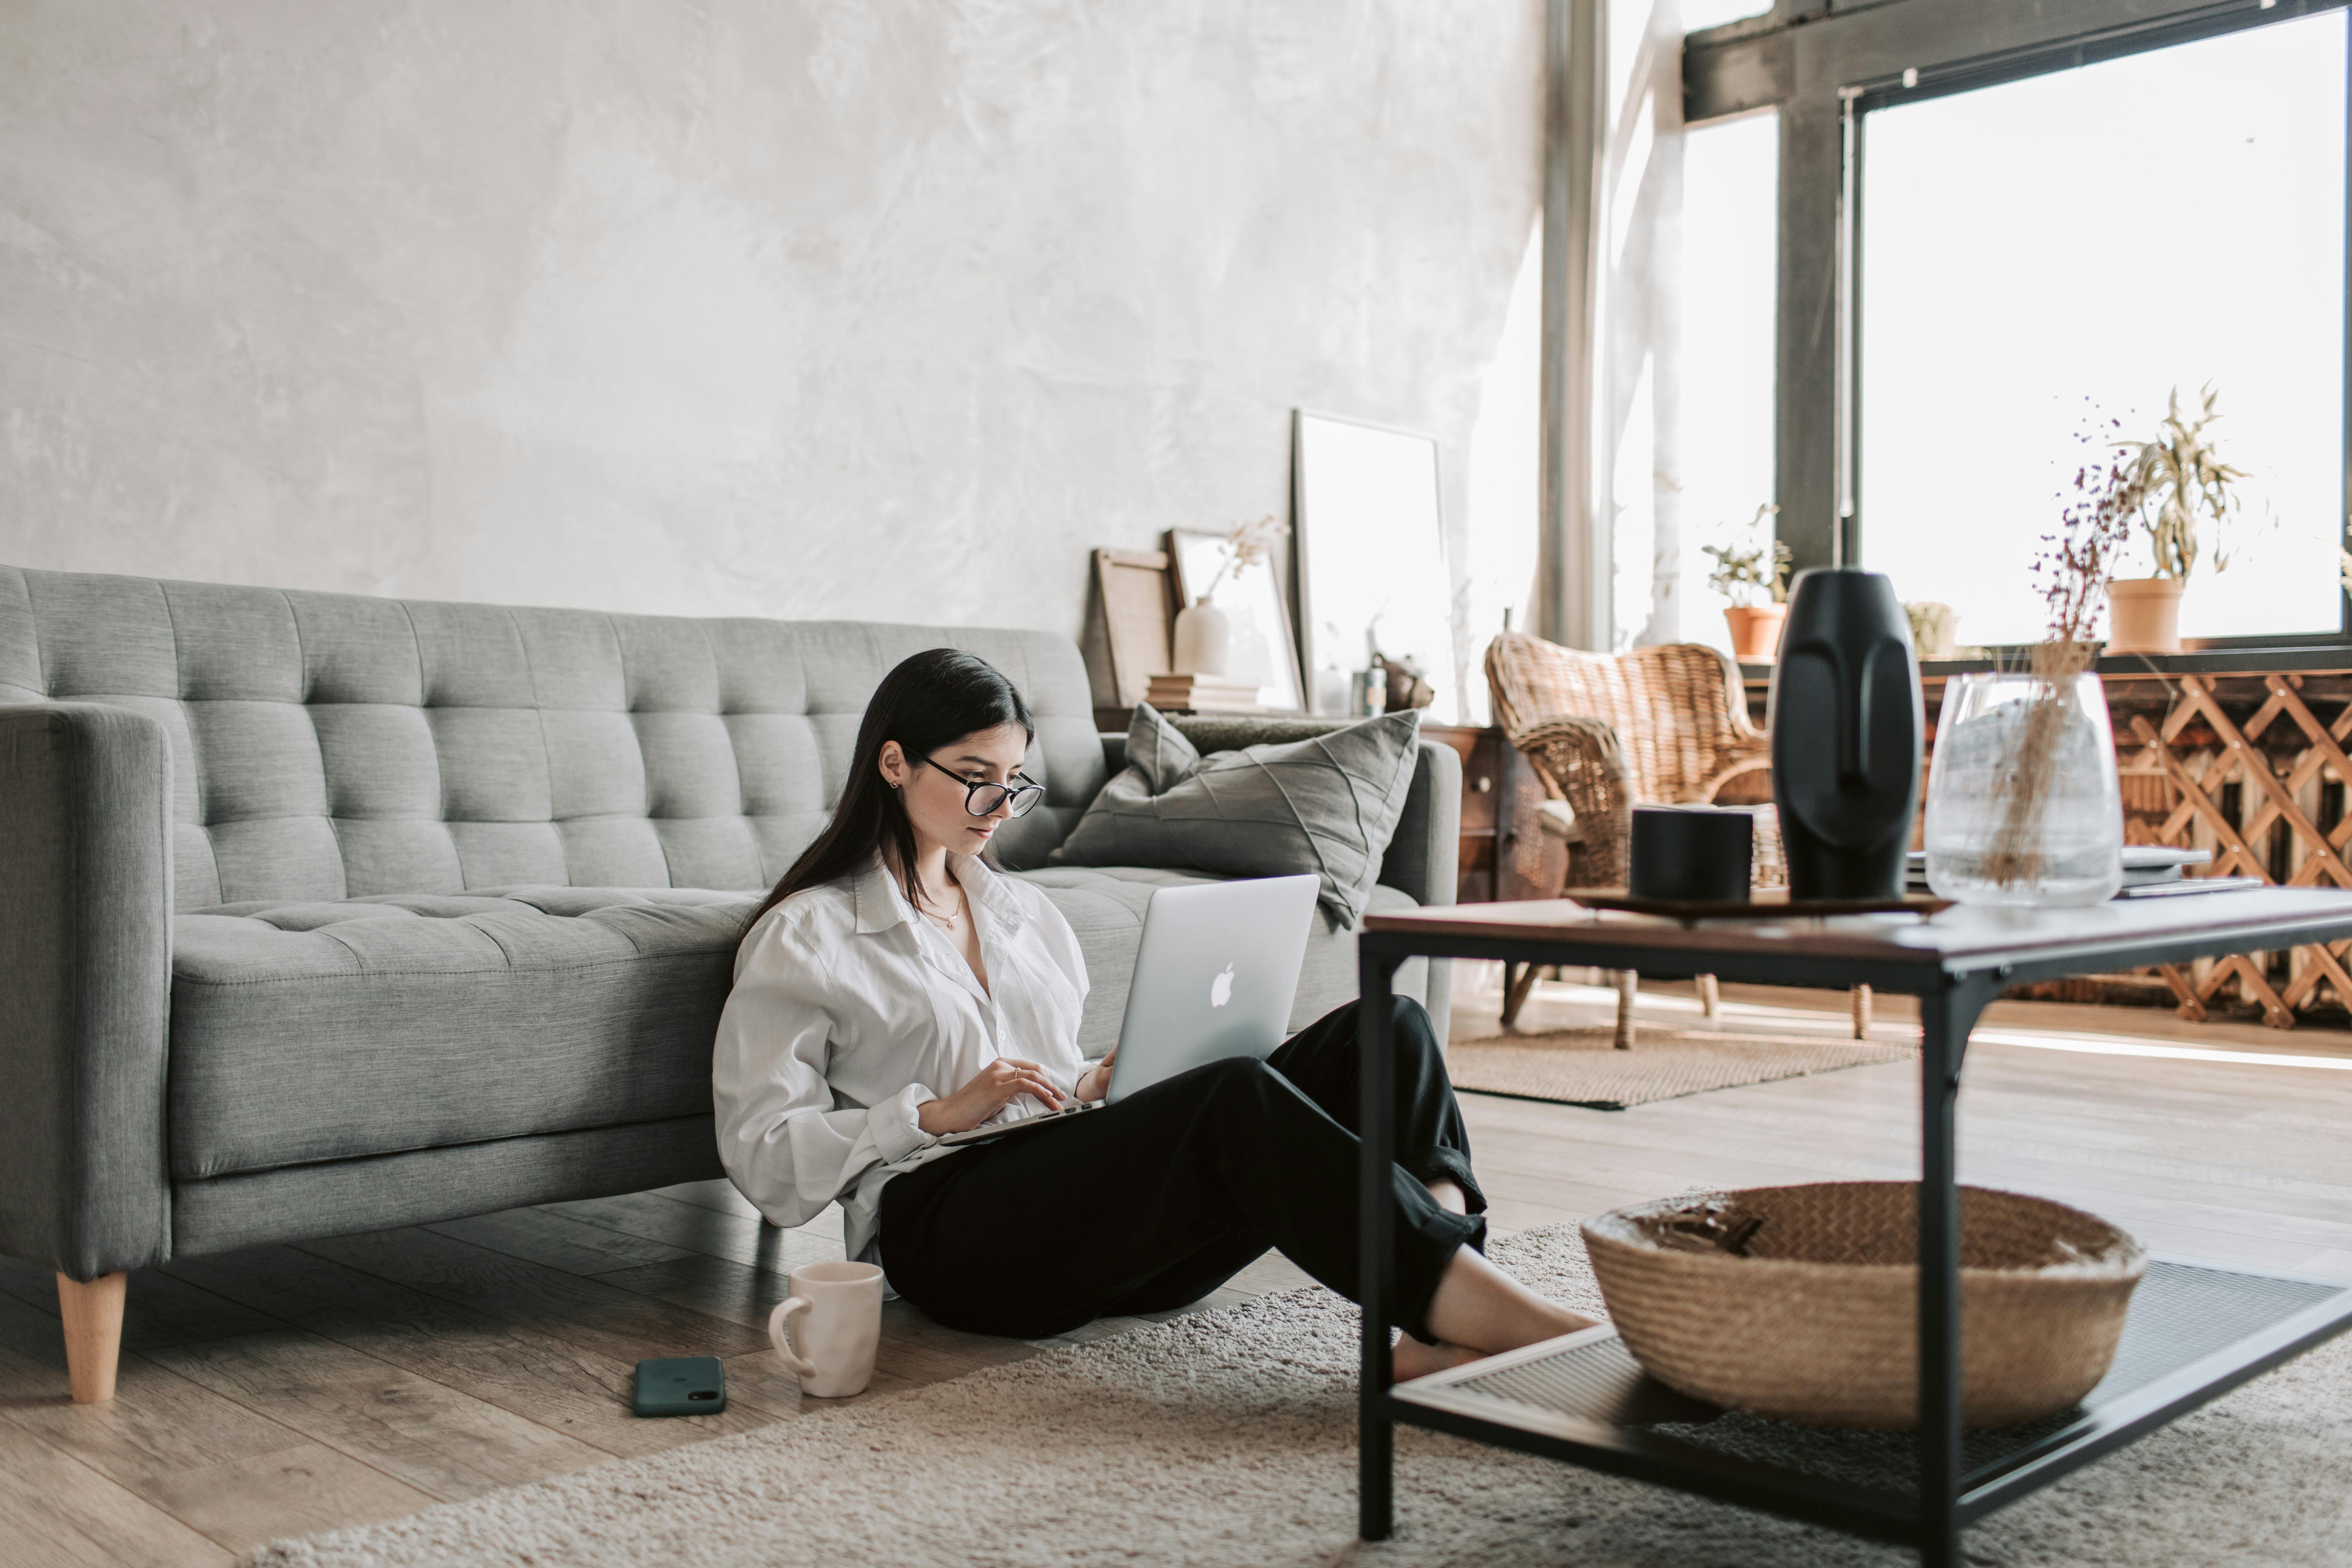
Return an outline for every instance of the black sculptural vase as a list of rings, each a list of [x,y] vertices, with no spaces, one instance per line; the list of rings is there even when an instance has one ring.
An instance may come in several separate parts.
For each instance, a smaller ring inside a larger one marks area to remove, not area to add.
[[[1886,576],[1854,569],[1814,569],[1796,577],[1771,685],[1769,720],[1775,798],[1792,900],[1892,898],[1900,895],[1919,792],[1924,718],[1917,663],[1906,615]]]

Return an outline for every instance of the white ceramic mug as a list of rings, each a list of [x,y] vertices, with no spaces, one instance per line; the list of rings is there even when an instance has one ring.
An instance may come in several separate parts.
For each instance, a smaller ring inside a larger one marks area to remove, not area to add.
[[[831,1261],[805,1265],[789,1273],[790,1296],[774,1309],[769,1321],[770,1336],[780,1360],[799,1377],[803,1394],[824,1397],[846,1397],[863,1392],[873,1375],[877,1350],[885,1274],[879,1267],[860,1262]]]

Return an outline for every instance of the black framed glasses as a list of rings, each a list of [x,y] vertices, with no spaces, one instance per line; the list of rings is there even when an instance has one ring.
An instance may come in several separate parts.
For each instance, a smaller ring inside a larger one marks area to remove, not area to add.
[[[970,781],[927,756],[920,759],[965,787],[967,792],[965,810],[975,818],[992,816],[1002,806],[1008,806],[1011,817],[1024,816],[1041,801],[1046,787],[1018,773],[1013,775],[1016,783],[1001,784],[987,780]]]

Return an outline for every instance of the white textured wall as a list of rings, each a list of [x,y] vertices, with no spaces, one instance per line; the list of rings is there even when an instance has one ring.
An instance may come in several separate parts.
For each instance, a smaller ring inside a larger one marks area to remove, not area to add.
[[[1081,629],[1093,545],[1150,546],[1168,525],[1222,526],[1287,507],[1288,409],[1297,404],[1440,434],[1457,530],[1467,440],[1538,196],[1540,0],[0,0],[0,563],[379,593],[698,614],[887,616]]]

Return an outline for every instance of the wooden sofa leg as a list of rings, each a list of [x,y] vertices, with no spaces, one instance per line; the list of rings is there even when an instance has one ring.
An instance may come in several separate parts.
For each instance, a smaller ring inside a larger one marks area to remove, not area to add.
[[[1717,975],[1708,973],[1696,976],[1696,984],[1702,1005],[1703,1017],[1710,1023],[1718,1021],[1720,1016],[1720,995]]]
[[[128,1275],[118,1271],[84,1283],[59,1272],[57,1278],[72,1398],[76,1404],[103,1403],[114,1398]]]
[[[1618,994],[1618,999],[1613,1044],[1614,1049],[1626,1050],[1633,1048],[1635,1028],[1634,1009],[1638,990],[1638,973],[1630,969],[1614,972],[1613,978]]]
[[[1853,1037],[1858,1040],[1869,1039],[1873,1020],[1873,1001],[1871,986],[1856,985],[1852,988],[1851,998]]]

